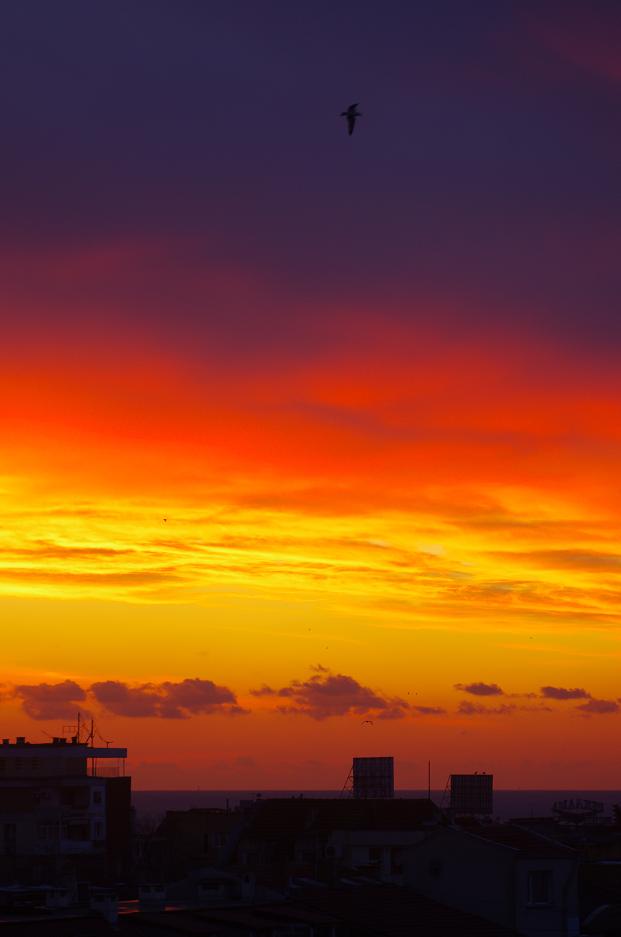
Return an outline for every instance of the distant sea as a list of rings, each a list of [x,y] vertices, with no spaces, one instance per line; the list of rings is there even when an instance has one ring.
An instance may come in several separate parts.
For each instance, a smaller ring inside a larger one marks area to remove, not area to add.
[[[341,791],[302,791],[286,790],[242,791],[199,790],[151,791],[134,790],[133,803],[139,818],[159,819],[169,810],[186,810],[192,808],[234,808],[243,800],[253,800],[259,795],[263,798],[286,798],[303,796],[309,798],[333,798],[341,796]],[[494,817],[504,821],[513,818],[551,816],[554,801],[579,798],[602,802],[605,816],[611,814],[613,805],[621,803],[621,790],[494,790]],[[427,790],[399,790],[394,795],[400,798],[418,798],[427,796]],[[440,806],[448,806],[448,796],[444,790],[431,791],[432,800]]]

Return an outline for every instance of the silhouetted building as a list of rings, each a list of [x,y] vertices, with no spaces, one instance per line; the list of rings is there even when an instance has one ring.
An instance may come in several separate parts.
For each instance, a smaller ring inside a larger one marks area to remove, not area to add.
[[[131,779],[124,775],[123,766],[127,753],[125,748],[95,748],[59,737],[48,743],[30,743],[19,737],[13,744],[5,738],[0,746],[0,877],[3,882],[52,882],[70,878],[95,882],[117,878],[125,874],[130,853]]]
[[[209,866],[223,866],[229,857],[233,842],[233,834],[244,824],[243,812],[211,808],[193,808],[185,811],[177,810],[168,812],[144,848],[144,869],[159,879],[169,881],[185,877],[195,868]]]
[[[578,881],[579,857],[575,850],[525,829],[508,824],[474,824],[468,829],[452,827],[435,830],[418,845],[409,849],[405,858],[405,883],[437,901],[489,919],[529,937],[577,937],[579,932]]]
[[[287,799],[268,799],[258,802],[247,812],[245,825],[238,833],[231,859],[238,867],[255,873],[259,882],[268,882],[279,889],[293,877],[308,877],[328,882],[335,881],[346,871],[363,871],[369,876],[389,882],[400,882],[403,872],[403,851],[444,820],[441,812],[429,799],[357,800],[348,798],[332,799],[291,798]]]
[[[589,921],[590,933],[595,933],[595,919],[612,921],[612,910],[605,918],[595,913],[603,907],[616,908],[621,918],[621,828],[616,824],[614,812],[612,817],[606,817],[598,810],[589,810],[590,801],[585,803],[590,816],[582,816],[584,800],[574,801],[574,810],[570,800],[568,810],[555,811],[557,816],[520,818],[511,822],[522,827],[544,835],[548,838],[573,848],[580,858],[578,891],[579,895],[580,919],[584,929]]]

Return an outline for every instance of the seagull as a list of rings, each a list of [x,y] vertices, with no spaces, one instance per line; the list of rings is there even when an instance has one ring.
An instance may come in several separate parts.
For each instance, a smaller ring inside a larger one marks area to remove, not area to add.
[[[363,115],[357,111],[358,104],[356,103],[349,106],[346,111],[342,112],[340,116],[344,116],[347,120],[348,130],[348,134],[352,135],[354,130],[356,118]]]
[[[373,721],[369,720],[364,720],[361,724],[362,726],[369,725],[374,725]]]

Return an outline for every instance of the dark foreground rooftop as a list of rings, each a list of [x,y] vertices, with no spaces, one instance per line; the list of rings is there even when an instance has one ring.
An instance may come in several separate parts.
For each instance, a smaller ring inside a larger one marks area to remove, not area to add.
[[[445,906],[412,891],[394,886],[370,886],[365,888],[337,889],[315,889],[295,902],[314,910],[328,913],[349,926],[349,933],[366,937],[515,937],[516,932],[473,915]]]
[[[120,915],[116,926],[109,925],[101,918],[88,915],[77,916],[19,919],[2,924],[2,937],[124,937],[165,937],[169,935],[185,935],[195,937],[273,937],[294,931],[300,937],[381,937],[519,937],[514,932],[472,915],[449,908],[407,890],[391,886],[368,886],[308,889],[291,901],[246,906],[143,912]]]

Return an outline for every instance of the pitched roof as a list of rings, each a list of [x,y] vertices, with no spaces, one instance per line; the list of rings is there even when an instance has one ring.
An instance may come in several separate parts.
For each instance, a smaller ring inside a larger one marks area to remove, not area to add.
[[[480,826],[468,828],[466,832],[493,843],[513,850],[525,857],[546,858],[572,858],[576,855],[575,850],[559,842],[537,833],[512,824],[481,824]]]

